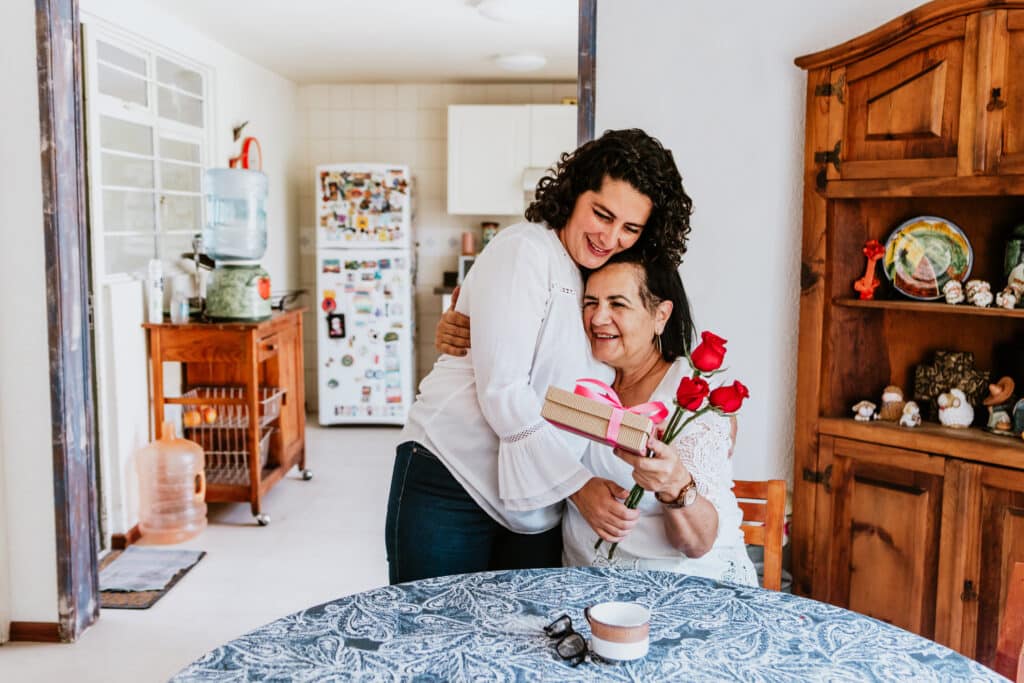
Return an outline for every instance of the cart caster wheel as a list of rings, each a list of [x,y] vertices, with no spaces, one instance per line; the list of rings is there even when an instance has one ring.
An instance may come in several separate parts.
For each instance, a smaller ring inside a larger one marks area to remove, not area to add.
[[[270,524],[271,519],[268,514],[263,513],[255,516],[257,523],[261,526],[266,526]]]
[[[302,478],[304,481],[308,481],[312,479],[314,475],[311,469],[303,469],[301,473]]]

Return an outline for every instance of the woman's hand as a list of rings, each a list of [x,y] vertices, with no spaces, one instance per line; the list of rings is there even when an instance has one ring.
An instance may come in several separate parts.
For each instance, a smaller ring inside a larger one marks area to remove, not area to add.
[[[634,469],[633,476],[635,482],[646,490],[661,494],[666,499],[677,497],[681,491],[691,480],[692,476],[681,460],[677,451],[672,447],[652,437],[648,441],[648,448],[654,452],[654,457],[640,456],[618,449],[614,453]]]
[[[462,357],[466,355],[470,346],[470,318],[454,310],[459,294],[459,287],[455,287],[449,309],[443,314],[435,329],[435,348],[439,353]]]
[[[717,510],[708,499],[698,496],[692,504],[681,508],[670,508],[664,505],[662,516],[666,537],[670,544],[691,558],[700,557],[709,551],[717,538],[718,522]],[[693,480],[692,475],[683,463],[676,449],[652,437],[648,442],[648,447],[655,453],[654,457],[639,456],[623,451],[615,450],[616,455],[632,466],[634,480],[645,489],[660,494],[663,500],[676,500],[683,488]]]
[[[612,481],[604,478],[592,477],[582,488],[569,497],[587,522],[600,538],[613,543],[621,542],[635,525],[640,516],[639,511],[627,508],[623,502],[629,492]]]

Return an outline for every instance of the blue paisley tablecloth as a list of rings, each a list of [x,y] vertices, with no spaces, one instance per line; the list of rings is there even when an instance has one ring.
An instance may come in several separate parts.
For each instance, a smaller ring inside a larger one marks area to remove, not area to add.
[[[599,568],[570,568],[495,572],[450,576],[381,588],[339,599],[277,620],[212,651],[179,673],[172,681],[541,681],[808,681],[982,681],[1005,680],[983,666],[931,641],[847,610],[782,593],[732,585],[673,573]],[[650,652],[646,658],[622,665],[589,660],[574,668],[560,660],[541,628],[564,612],[571,616],[574,628],[590,636],[581,608],[605,600],[637,601],[652,608]]]

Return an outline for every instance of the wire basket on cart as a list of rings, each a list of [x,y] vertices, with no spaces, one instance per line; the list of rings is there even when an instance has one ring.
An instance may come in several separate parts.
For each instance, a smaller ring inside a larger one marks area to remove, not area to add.
[[[249,455],[249,406],[245,404],[221,402],[229,400],[242,400],[245,396],[244,387],[195,387],[182,395],[182,399],[191,399],[184,409],[182,417],[185,437],[199,444],[204,450],[207,482],[246,485],[250,480]],[[260,430],[258,463],[261,470],[267,467],[271,437],[275,429],[268,425],[280,415],[283,390],[272,387],[260,387],[258,426]]]

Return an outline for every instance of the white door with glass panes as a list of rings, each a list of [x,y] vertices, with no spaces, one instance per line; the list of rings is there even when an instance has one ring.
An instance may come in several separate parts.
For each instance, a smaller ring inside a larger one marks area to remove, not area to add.
[[[149,391],[146,368],[114,361],[120,345],[146,343],[139,321],[141,312],[124,308],[132,300],[125,292],[142,292],[144,287],[126,288],[124,283],[145,278],[150,259],[161,259],[166,298],[176,281],[191,295],[192,279],[180,256],[192,250],[192,239],[201,232],[203,206],[201,188],[202,171],[209,158],[209,74],[205,68],[83,16],[84,71],[91,281],[99,429],[101,516],[104,540],[134,524],[134,483],[127,474],[134,444],[148,440],[148,409]]]

